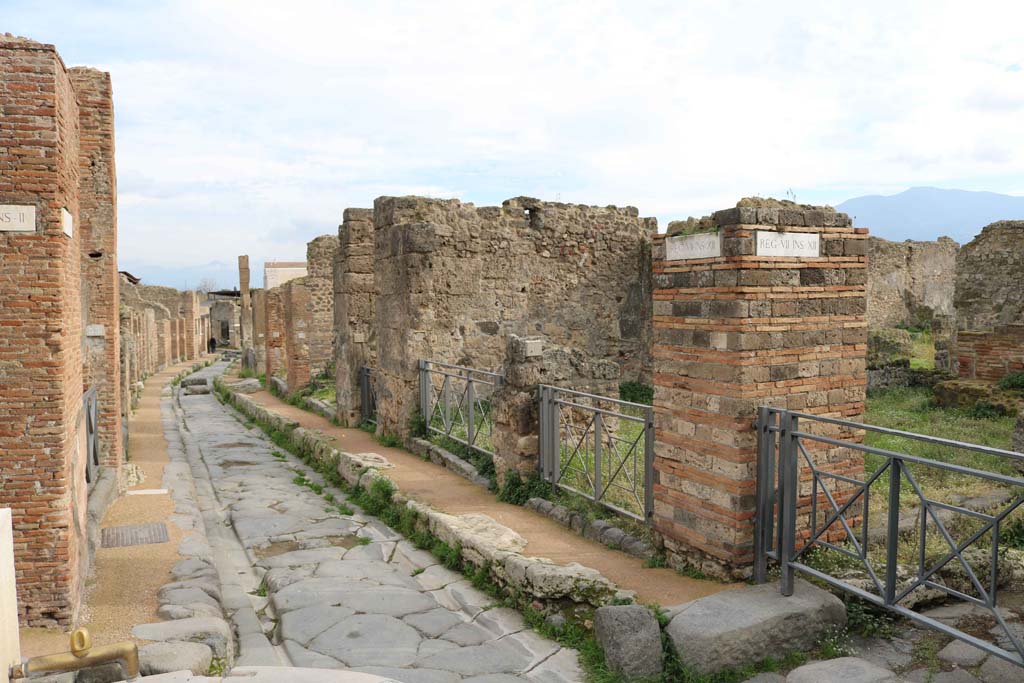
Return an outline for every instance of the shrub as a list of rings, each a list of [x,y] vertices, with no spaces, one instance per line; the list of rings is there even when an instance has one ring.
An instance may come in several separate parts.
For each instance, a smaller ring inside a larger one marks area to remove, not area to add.
[[[530,498],[539,497],[549,497],[551,490],[551,486],[541,480],[537,474],[533,474],[525,482],[517,471],[512,471],[506,474],[505,481],[498,494],[498,499],[503,502],[519,505],[524,505]]]
[[[998,383],[998,388],[1006,390],[1024,390],[1024,372],[1016,372],[1005,375]]]
[[[654,394],[654,390],[653,386],[638,382],[629,381],[619,384],[619,398],[624,401],[649,405],[653,403]]]

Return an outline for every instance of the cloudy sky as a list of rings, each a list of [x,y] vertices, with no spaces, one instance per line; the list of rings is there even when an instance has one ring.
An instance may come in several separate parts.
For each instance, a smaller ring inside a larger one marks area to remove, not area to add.
[[[335,230],[345,206],[370,207],[375,196],[412,193],[491,204],[519,195],[590,204],[634,205],[661,223],[733,205],[740,196],[795,194],[798,202],[833,203],[867,193],[891,194],[919,184],[1024,194],[1024,3],[979,1],[709,2],[412,1],[54,0],[0,0],[0,29],[56,45],[68,65],[90,65],[112,72],[115,91],[121,265],[152,283],[195,286],[205,275],[228,287],[237,283],[235,256],[250,253],[257,273],[264,259],[303,259],[306,241]]]

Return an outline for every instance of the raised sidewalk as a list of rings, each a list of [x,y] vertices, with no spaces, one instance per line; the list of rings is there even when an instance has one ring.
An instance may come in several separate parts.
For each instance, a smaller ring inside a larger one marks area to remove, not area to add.
[[[484,514],[521,535],[528,542],[521,555],[548,558],[559,564],[575,562],[596,570],[621,589],[635,592],[638,603],[655,603],[665,606],[676,605],[738,586],[686,577],[669,568],[645,568],[642,560],[584,538],[558,523],[527,508],[498,501],[494,494],[448,470],[402,449],[383,446],[362,430],[337,427],[325,418],[288,404],[265,390],[247,395],[255,403],[299,424],[303,428],[318,431],[330,439],[338,450],[349,453],[376,453],[394,465],[385,472],[407,498],[429,505],[436,510],[456,516],[471,513]]]

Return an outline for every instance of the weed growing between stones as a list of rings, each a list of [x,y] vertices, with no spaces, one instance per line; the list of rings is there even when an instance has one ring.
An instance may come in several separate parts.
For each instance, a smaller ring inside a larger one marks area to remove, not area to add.
[[[428,438],[431,442],[463,460],[472,464],[479,474],[488,480],[488,490],[493,492],[498,491],[496,472],[492,456],[476,449],[467,446],[444,435],[433,434]],[[429,459],[429,456],[425,455],[425,459]]]
[[[515,609],[522,614],[528,626],[540,634],[579,652],[579,659],[588,683],[626,683],[626,679],[608,668],[603,652],[593,632],[591,609],[579,609],[561,625],[546,621],[547,615],[531,597],[495,581],[490,565],[477,566],[463,559],[461,547],[450,545],[433,535],[426,527],[415,510],[394,500],[395,488],[391,481],[383,477],[374,478],[368,486],[351,485],[337,473],[337,462],[319,460],[304,452],[294,440],[290,431],[277,430],[259,420],[254,422],[283,450],[293,454],[343,493],[366,514],[374,516],[401,534],[419,549],[430,551],[447,569],[461,572],[473,586],[495,600],[493,607],[501,606]],[[807,662],[807,654],[794,652],[783,659],[768,659],[756,666],[705,676],[684,668],[679,661],[672,642],[664,631],[668,616],[657,606],[651,606],[661,623],[665,662],[663,675],[637,683],[738,683],[760,672],[788,670]],[[533,490],[534,484],[520,480],[519,486]],[[824,650],[815,654],[821,659],[829,653]],[[359,537],[358,543],[371,543],[370,539]],[[549,496],[551,486],[543,485]],[[350,508],[342,514],[354,514]],[[307,482],[305,475],[297,478]],[[234,404],[229,398],[225,403]]]
[[[505,481],[497,496],[500,501],[522,506],[531,498],[538,497],[552,499],[552,486],[545,482],[535,473],[531,474],[525,481],[517,471],[511,471],[506,474]]]

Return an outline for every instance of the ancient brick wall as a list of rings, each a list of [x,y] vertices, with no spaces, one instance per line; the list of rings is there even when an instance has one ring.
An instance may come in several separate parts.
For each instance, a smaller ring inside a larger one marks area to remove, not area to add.
[[[251,348],[252,340],[252,318],[250,288],[250,277],[249,260],[247,254],[238,256],[239,278],[240,302],[239,332],[241,349]]]
[[[831,211],[763,200],[761,208],[746,201],[740,207],[715,213],[712,220],[722,235],[722,256],[691,260],[667,260],[665,237],[656,237],[654,254],[654,338],[656,437],[654,528],[663,535],[671,563],[687,562],[709,573],[743,577],[752,559],[755,494],[756,435],[752,426],[761,404],[857,420],[863,412],[866,376],[866,274],[867,230],[850,228],[848,216]],[[820,257],[758,256],[755,231],[788,232],[819,236]],[[828,471],[857,477],[863,471],[862,457],[846,448],[819,448],[807,443],[811,456]],[[840,484],[834,490],[837,500],[846,500],[852,491]],[[800,512],[804,527],[809,509]],[[858,435],[835,432],[851,439]]]
[[[312,296],[308,286],[309,277],[292,280],[281,286],[284,324],[284,355],[286,366],[285,376],[289,391],[294,392],[308,385],[312,376],[311,348],[312,314]]]
[[[15,551],[19,612],[23,625],[70,627],[79,608],[86,547],[84,539],[86,501],[82,358],[81,237],[78,197],[80,181],[79,110],[72,83],[54,46],[0,36],[0,195],[0,204],[34,207],[34,224],[27,218],[23,232],[14,232],[6,219],[0,227],[0,447],[3,475],[0,479],[0,507],[11,507],[15,522]]]
[[[283,297],[284,293],[281,286],[266,290],[264,295],[265,309],[264,318],[266,330],[265,351],[265,374],[268,381],[275,376],[284,376],[287,372],[287,363],[285,353],[285,317]]]
[[[955,337],[955,358],[958,375],[962,378],[997,381],[1011,373],[1024,372],[1024,323],[1004,326],[991,331],[958,331]]]
[[[359,369],[364,366],[374,367],[376,363],[376,328],[375,315],[376,285],[374,277],[374,230],[372,209],[345,209],[338,235],[339,244],[335,260],[334,280],[336,364],[336,394],[337,416],[344,425],[355,425],[360,419]]]
[[[650,326],[649,289],[650,236],[657,225],[652,220],[639,218],[636,208],[596,207],[544,202],[528,198],[509,199],[500,207],[479,207],[454,200],[437,200],[414,197],[379,197],[374,204],[379,386],[378,415],[382,429],[404,435],[417,399],[417,363],[422,358],[499,371],[505,362],[507,335],[543,335],[554,344],[587,351],[593,357],[615,360],[622,367],[621,380],[648,377]]]
[[[181,292],[184,327],[184,359],[191,360],[196,359],[205,347],[205,341],[202,337],[199,329],[200,319],[200,309],[197,292],[193,291]]]
[[[942,237],[935,241],[914,241],[894,242],[871,236],[869,243],[867,294],[867,322],[870,329],[901,326],[928,327],[935,316],[951,316],[954,312],[953,306],[956,264],[959,245],[948,237]]]
[[[334,264],[339,242],[337,235],[321,235],[307,244],[307,276],[302,279],[308,298],[308,327],[306,341],[308,345],[309,363],[311,376],[318,376],[329,368],[334,362]],[[289,387],[296,391],[302,385],[292,385],[289,381]]]
[[[1024,271],[1024,221],[1000,221],[984,227],[980,234],[960,249],[956,264],[955,304],[957,329],[976,331],[991,330],[1004,326],[1024,323],[1024,288],[1021,284],[1021,275]]]
[[[266,299],[265,290],[261,288],[251,290],[252,306],[252,343],[256,360],[255,367],[259,372],[264,370],[266,362],[266,324],[265,320],[266,310]]]
[[[68,70],[79,103],[79,160],[80,172],[78,229],[80,233],[82,291],[89,294],[83,322],[86,334],[83,379],[86,385],[97,390],[98,404],[98,429],[102,464],[119,469],[123,459],[121,416],[121,374],[119,370],[120,348],[119,283],[117,260],[116,185],[112,88],[109,74],[93,69],[80,67]]]

